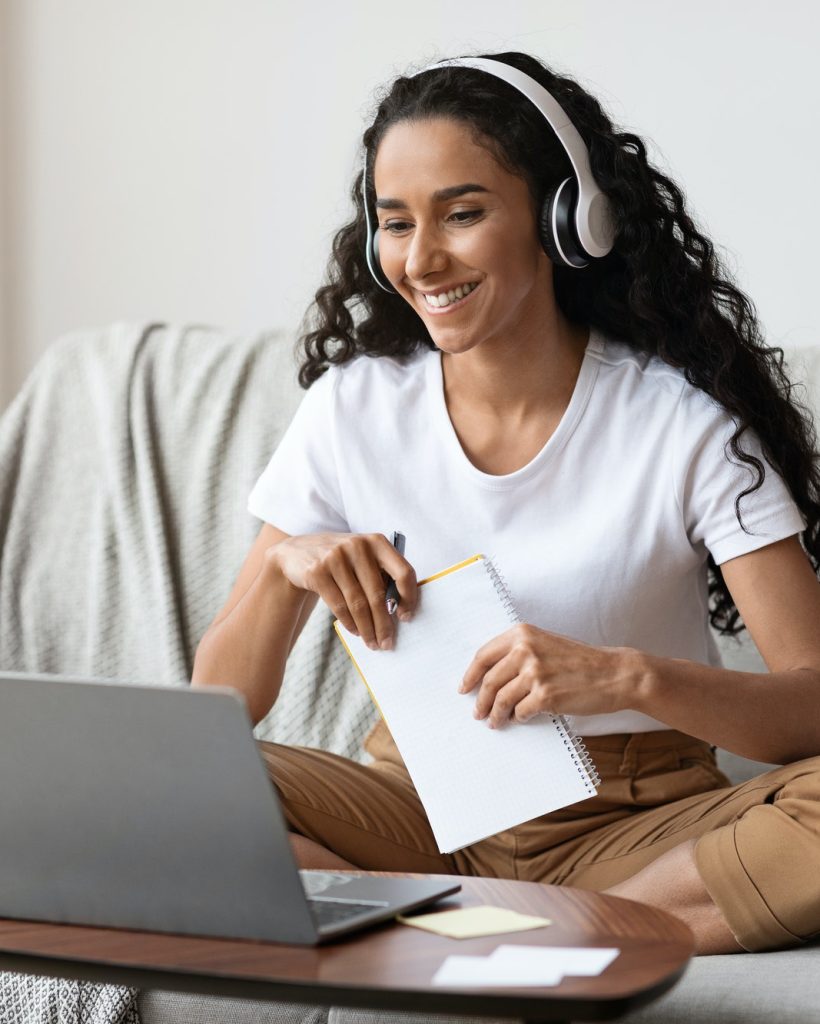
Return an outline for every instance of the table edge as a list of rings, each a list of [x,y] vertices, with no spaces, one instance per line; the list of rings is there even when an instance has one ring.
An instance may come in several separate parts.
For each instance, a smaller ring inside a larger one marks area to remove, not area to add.
[[[139,990],[148,989],[265,1001],[395,1011],[410,1011],[538,1020],[607,1020],[651,1003],[674,986],[689,967],[689,961],[647,988],[621,996],[565,996],[544,994],[529,996],[520,989],[505,993],[474,989],[463,991],[384,988],[357,988],[335,984],[296,983],[247,978],[232,978],[204,973],[102,963],[98,961],[31,955],[0,950],[0,970],[24,974],[119,985]]]

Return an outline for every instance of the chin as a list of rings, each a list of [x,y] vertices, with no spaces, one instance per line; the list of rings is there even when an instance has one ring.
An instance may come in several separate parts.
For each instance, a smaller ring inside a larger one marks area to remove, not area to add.
[[[444,332],[433,332],[428,329],[428,332],[435,346],[443,352],[454,355],[469,351],[477,346],[481,340],[474,337],[469,337],[463,336],[457,337],[449,336]]]

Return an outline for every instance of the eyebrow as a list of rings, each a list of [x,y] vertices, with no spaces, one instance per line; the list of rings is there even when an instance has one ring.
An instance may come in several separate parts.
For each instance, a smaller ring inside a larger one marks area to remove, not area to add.
[[[432,198],[434,202],[441,202],[470,193],[488,193],[488,189],[478,183],[466,183],[441,189],[433,193]],[[400,199],[390,198],[377,199],[376,205],[377,209],[406,209],[406,203]]]

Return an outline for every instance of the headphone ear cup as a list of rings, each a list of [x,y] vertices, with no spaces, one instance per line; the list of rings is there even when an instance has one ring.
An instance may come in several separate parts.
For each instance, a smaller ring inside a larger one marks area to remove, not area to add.
[[[543,249],[556,265],[578,269],[588,266],[589,258],[579,241],[575,227],[575,215],[578,197],[578,184],[575,177],[564,179],[557,188],[546,195],[540,212],[538,225],[540,239]]]
[[[379,253],[379,242],[380,230],[376,229],[373,233],[371,247],[371,253],[372,257],[371,264],[374,269],[374,276],[377,282],[383,289],[392,293],[397,294],[396,290],[387,278],[381,267]]]
[[[560,266],[566,265],[555,243],[552,226],[552,208],[557,192],[557,188],[546,194],[540,212],[538,224],[540,240],[542,247],[553,263]]]

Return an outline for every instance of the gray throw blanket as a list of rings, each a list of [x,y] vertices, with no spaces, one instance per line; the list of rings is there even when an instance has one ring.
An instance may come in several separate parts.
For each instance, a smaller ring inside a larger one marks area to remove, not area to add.
[[[301,398],[291,337],[279,334],[236,335],[210,328],[118,323],[106,329],[79,331],[65,336],[50,348],[0,422],[0,669],[98,677],[153,684],[187,685],[198,641],[225,598],[261,524],[246,512],[247,494],[272,453]],[[307,624],[290,657],[282,694],[270,715],[255,730],[259,738],[316,746],[362,760],[360,741],[376,714],[332,629],[330,613],[320,605]],[[0,974],[4,1007],[20,1008],[1,1019],[78,1024],[137,1024],[136,994],[130,989]]]
[[[113,1024],[140,1024],[136,995],[132,989],[60,979],[0,973],[0,1020],[5,1024]]]

